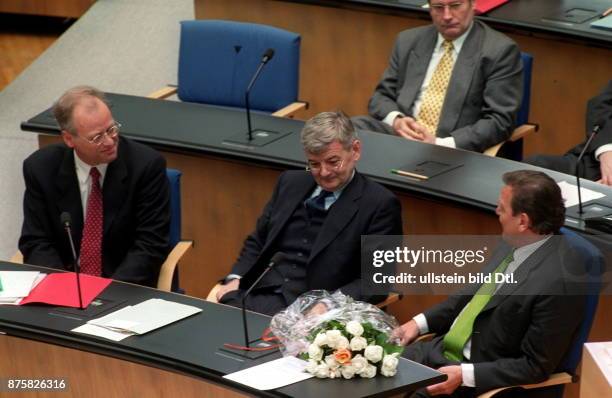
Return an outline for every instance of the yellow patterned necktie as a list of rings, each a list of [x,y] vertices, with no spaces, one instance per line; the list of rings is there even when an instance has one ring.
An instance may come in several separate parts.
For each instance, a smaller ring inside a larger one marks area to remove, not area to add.
[[[439,120],[447,89],[453,69],[454,61],[452,56],[453,46],[451,41],[446,40],[441,44],[444,48],[444,53],[437,66],[431,78],[425,93],[423,99],[417,119],[421,124],[425,125],[432,134],[436,135]]]

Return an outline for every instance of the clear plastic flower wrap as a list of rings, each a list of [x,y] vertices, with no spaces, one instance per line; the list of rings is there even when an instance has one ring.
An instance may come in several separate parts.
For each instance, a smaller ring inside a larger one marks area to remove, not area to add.
[[[338,321],[344,323],[355,321],[362,323],[370,323],[373,328],[390,336],[399,325],[396,319],[375,306],[371,304],[354,300],[338,291],[332,294],[324,290],[314,290],[303,294],[292,304],[284,310],[275,315],[271,320],[270,329],[279,339],[281,344],[281,350],[284,356],[295,356],[307,351],[310,344],[309,338],[313,332],[329,321]]]

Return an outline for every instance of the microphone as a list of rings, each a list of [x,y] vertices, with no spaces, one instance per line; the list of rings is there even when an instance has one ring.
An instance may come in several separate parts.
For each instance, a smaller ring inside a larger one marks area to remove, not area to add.
[[[581,215],[583,214],[583,208],[581,195],[580,180],[579,174],[580,172],[580,162],[589,146],[596,135],[600,131],[600,126],[604,123],[600,122],[595,124],[581,152],[578,157],[575,169],[578,193],[579,209],[578,214]]]
[[[277,264],[285,260],[286,256],[283,252],[278,252],[273,255],[268,264],[266,268],[247,290],[242,297],[242,316],[243,324],[245,339],[245,347],[250,348],[249,343],[248,330],[246,318],[246,304],[245,306],[246,299],[253,289],[268,272]]]
[[[275,52],[273,48],[268,48],[263,55],[260,63],[247,88],[245,94],[245,103],[247,119],[248,131],[248,141],[251,142],[253,138],[252,136],[251,117],[249,95],[250,97],[250,92],[263,67],[273,58]]]
[[[80,266],[79,266],[74,243],[72,236],[71,225],[71,217],[70,213],[66,212],[62,212],[60,216],[60,220],[67,234],[71,249],[72,257],[73,257],[75,274],[76,275],[77,289],[79,301],[79,308],[83,309],[81,288],[80,281]]]

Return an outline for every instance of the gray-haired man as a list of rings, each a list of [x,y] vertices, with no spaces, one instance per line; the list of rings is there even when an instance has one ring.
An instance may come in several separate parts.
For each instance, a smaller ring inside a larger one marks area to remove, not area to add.
[[[271,314],[283,309],[304,292],[315,289],[339,290],[359,300],[372,300],[371,292],[361,291],[360,247],[361,235],[402,235],[401,209],[398,199],[388,190],[358,173],[355,168],[361,154],[361,143],[356,136],[351,122],[344,114],[337,112],[323,112],[307,121],[300,135],[308,163],[308,171],[287,171],[280,176],[271,198],[257,222],[255,231],[247,237],[239,256],[217,297],[223,304],[240,305],[243,294],[263,271],[275,253],[284,252],[286,257],[266,275],[246,300],[247,308],[259,312]]]

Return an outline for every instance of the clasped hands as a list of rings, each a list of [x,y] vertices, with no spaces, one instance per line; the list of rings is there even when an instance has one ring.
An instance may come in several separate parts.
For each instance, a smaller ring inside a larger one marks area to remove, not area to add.
[[[407,139],[412,140],[435,144],[435,137],[428,129],[428,128],[418,122],[414,118],[407,116],[399,116],[394,119],[392,127],[397,134]]]
[[[447,375],[447,380],[443,382],[425,387],[428,393],[433,396],[445,394],[451,394],[461,385],[463,380],[461,365],[450,365],[437,368],[438,371]],[[402,325],[394,331],[393,336],[399,339],[400,343],[403,345],[409,344],[415,340],[420,334],[419,328],[414,320],[410,320],[410,321]]]

